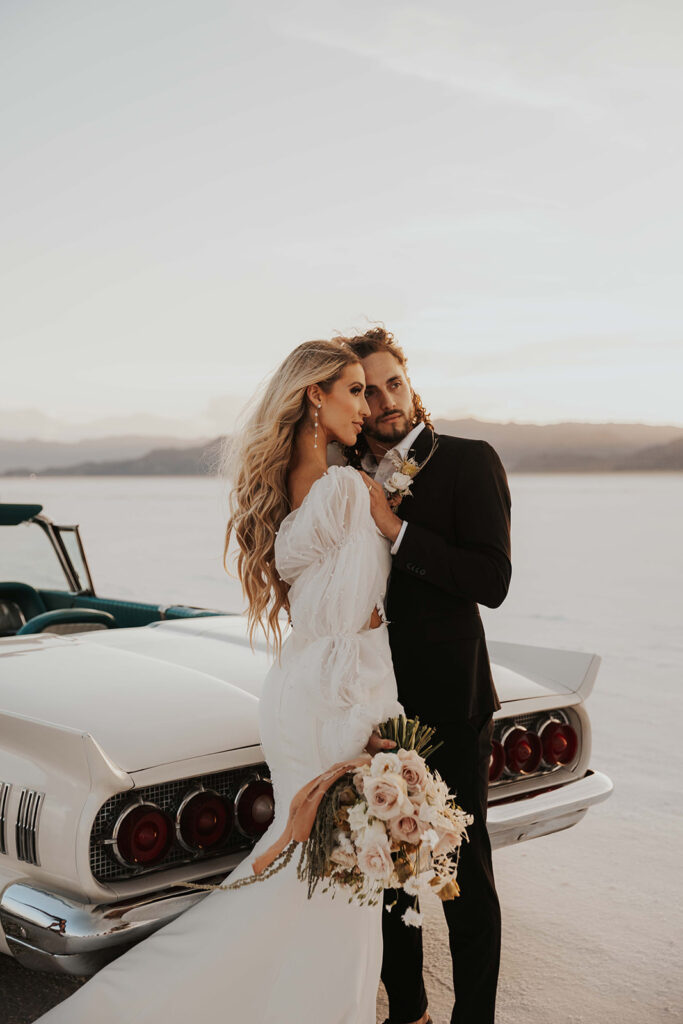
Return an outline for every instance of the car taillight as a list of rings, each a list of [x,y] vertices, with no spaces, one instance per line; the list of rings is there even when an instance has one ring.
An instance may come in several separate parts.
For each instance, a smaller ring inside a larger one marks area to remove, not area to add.
[[[118,860],[129,867],[136,864],[148,865],[162,859],[168,850],[172,840],[172,825],[168,816],[155,804],[137,802],[123,809],[114,827],[112,849]]]
[[[503,743],[505,754],[506,767],[512,773],[519,773],[528,774],[535,771],[539,766],[542,754],[541,740],[537,734],[519,727],[512,727],[504,738]]]
[[[179,841],[184,848],[192,851],[209,850],[221,844],[232,827],[234,814],[232,805],[212,790],[196,789],[186,795],[178,809],[176,820],[176,834]]]
[[[489,782],[497,781],[500,777],[505,767],[505,752],[502,743],[498,740],[493,740],[490,758],[489,771]]]
[[[245,785],[238,794],[235,800],[235,806],[236,822],[239,829],[244,835],[252,837],[262,835],[268,828],[274,817],[274,803],[272,785],[268,780],[253,780]]]
[[[539,735],[542,746],[543,759],[545,763],[551,766],[558,764],[568,764],[575,758],[578,747],[578,737],[576,731],[571,725],[559,722],[555,720],[550,720],[543,725],[539,731]]]

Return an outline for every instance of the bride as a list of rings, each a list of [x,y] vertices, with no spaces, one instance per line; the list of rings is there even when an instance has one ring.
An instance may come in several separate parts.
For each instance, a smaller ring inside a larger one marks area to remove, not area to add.
[[[202,1024],[374,1024],[382,954],[381,903],[362,906],[318,887],[310,898],[296,874],[297,853],[281,871],[251,884],[253,861],[284,832],[291,799],[304,784],[340,760],[394,746],[373,731],[381,721],[404,712],[398,700],[382,603],[391,562],[390,543],[374,520],[383,521],[371,478],[348,465],[327,467],[326,445],[333,441],[352,446],[368,412],[363,368],[349,348],[337,341],[309,341],[294,349],[273,375],[235,443],[230,456],[233,485],[225,550],[232,534],[239,545],[238,571],[248,603],[249,636],[262,626],[277,655],[265,679],[259,707],[261,742],[274,787],[275,820],[226,882],[246,881],[235,889],[213,891],[194,906],[107,965],[66,1000],[38,1020],[50,1024]],[[288,612],[292,629],[282,643],[280,612]]]

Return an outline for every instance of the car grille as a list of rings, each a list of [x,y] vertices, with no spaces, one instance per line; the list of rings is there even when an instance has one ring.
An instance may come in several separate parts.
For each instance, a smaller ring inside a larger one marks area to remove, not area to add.
[[[98,811],[91,831],[90,844],[90,865],[93,876],[98,880],[104,882],[128,879],[146,873],[163,871],[180,864],[206,861],[242,850],[249,851],[256,840],[244,836],[234,824],[225,844],[215,851],[191,853],[175,841],[163,859],[148,867],[123,865],[115,858],[106,841],[111,838],[114,826],[123,807],[131,801],[140,799],[156,804],[173,818],[186,793],[200,782],[206,789],[213,789],[221,796],[233,800],[243,785],[254,778],[269,779],[269,770],[265,762],[215,773],[180,779],[127,791],[110,797]]]

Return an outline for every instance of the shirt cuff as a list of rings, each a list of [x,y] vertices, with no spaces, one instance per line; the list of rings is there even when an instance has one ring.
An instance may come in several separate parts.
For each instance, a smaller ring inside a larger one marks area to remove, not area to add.
[[[404,520],[398,535],[396,539],[391,547],[390,552],[393,556],[397,552],[407,526],[407,520]]]

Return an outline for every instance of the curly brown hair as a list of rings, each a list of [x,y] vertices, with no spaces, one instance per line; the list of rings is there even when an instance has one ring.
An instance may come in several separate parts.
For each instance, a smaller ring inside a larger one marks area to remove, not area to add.
[[[407,369],[407,359],[402,349],[395,339],[393,334],[383,326],[376,326],[360,335],[349,336],[335,335],[333,340],[341,343],[351,349],[359,360],[380,352],[389,352],[397,361],[404,371],[411,393],[415,412],[412,421],[413,427],[422,422],[433,430],[433,425],[430,415],[425,408],[419,394],[414,391]],[[349,463],[357,468],[361,468],[361,461],[364,454],[368,449],[367,442],[362,432],[358,436],[355,446],[344,446],[342,450]]]

